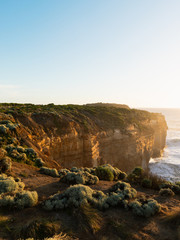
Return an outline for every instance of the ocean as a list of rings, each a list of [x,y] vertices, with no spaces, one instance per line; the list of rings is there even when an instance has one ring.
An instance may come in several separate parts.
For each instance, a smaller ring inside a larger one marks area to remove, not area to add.
[[[149,168],[152,173],[162,177],[167,180],[173,182],[180,181],[180,109],[145,109],[151,112],[158,112],[163,114],[164,115],[167,122],[168,128],[166,142],[166,146],[163,153],[162,157],[156,158],[151,159],[149,163]]]

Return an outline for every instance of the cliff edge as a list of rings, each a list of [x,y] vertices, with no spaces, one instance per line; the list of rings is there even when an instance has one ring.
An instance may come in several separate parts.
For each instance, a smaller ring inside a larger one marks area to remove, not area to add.
[[[163,115],[135,109],[130,109],[125,105],[115,106],[99,104],[79,105],[56,105],[52,104],[44,105],[22,104],[1,104],[0,109],[0,121],[8,120],[17,124],[15,135],[18,141],[16,144],[24,145],[33,148],[46,163],[47,166],[59,168],[61,167],[84,166],[91,167],[106,163],[109,163],[125,171],[129,171],[137,166],[148,167],[148,163],[151,157],[156,157],[160,156],[166,143],[167,125]],[[1,145],[4,143],[1,140]]]

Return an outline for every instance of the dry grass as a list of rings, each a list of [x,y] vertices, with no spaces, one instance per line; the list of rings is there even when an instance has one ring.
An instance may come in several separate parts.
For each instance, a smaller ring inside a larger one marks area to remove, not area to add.
[[[162,222],[166,224],[167,226],[172,228],[176,232],[177,238],[177,240],[180,240],[180,208],[178,208],[178,209],[171,212],[167,213],[166,214],[163,218],[162,216]]]
[[[84,205],[77,209],[73,209],[72,213],[75,218],[77,222],[77,225],[80,231],[92,234],[96,233],[101,228],[102,224],[102,218],[97,210],[88,205]]]
[[[166,182],[167,181],[162,178],[162,177],[155,175],[154,175],[148,171],[144,171],[142,175],[142,179],[147,179],[151,180],[152,184],[151,188],[157,190],[161,189],[160,188],[160,185]]]
[[[180,210],[178,207],[178,210],[175,210],[171,212],[165,213],[167,214],[163,217],[162,218],[163,222],[170,224],[168,225],[173,225],[175,227],[176,225],[176,227],[180,226]]]
[[[45,219],[38,219],[40,220],[35,220],[30,222],[26,224],[22,224],[14,226],[12,229],[11,234],[14,240],[15,239],[26,239],[30,238],[42,240],[46,238],[47,237],[51,237],[55,235],[56,233],[60,231],[60,225],[54,222],[51,222]]]

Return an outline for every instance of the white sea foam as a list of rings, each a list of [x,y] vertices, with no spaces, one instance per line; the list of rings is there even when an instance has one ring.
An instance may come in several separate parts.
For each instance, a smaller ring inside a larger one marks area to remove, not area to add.
[[[162,157],[160,158],[151,159],[149,165],[150,171],[154,174],[158,175],[168,180],[173,182],[180,181],[180,109],[146,109],[149,111],[154,112],[158,112],[162,113],[165,117],[168,125],[168,129],[166,143],[166,148],[164,149],[164,153]]]

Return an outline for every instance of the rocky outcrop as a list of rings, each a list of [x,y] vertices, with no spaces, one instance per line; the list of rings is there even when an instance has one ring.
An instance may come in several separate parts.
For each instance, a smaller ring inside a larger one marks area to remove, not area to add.
[[[89,106],[84,110],[77,108],[75,113],[71,108],[68,112],[55,111],[57,112],[39,111],[32,111],[29,113],[20,113],[16,111],[11,113],[14,120],[21,124],[17,133],[21,141],[26,145],[34,148],[48,165],[52,167],[70,167],[75,166],[79,167],[83,166],[92,167],[105,163],[109,163],[125,171],[129,171],[137,166],[141,166],[147,169],[150,158],[160,156],[165,146],[167,127],[164,117],[160,114],[152,114],[144,111],[136,110],[112,108],[108,107],[108,110],[103,108]],[[6,113],[0,117],[5,118]]]

